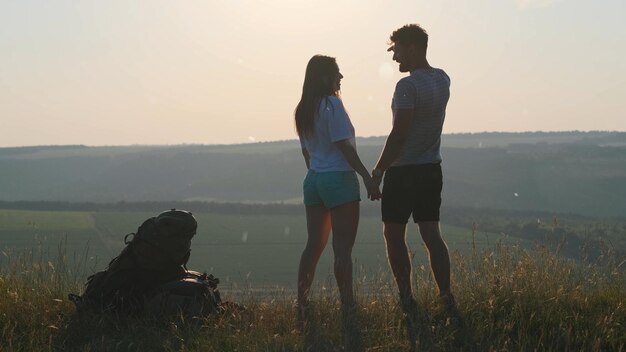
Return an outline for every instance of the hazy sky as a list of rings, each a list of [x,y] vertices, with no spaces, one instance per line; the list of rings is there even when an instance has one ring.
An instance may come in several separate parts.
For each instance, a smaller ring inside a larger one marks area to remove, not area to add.
[[[402,76],[386,51],[389,32],[406,23],[421,23],[430,34],[429,57],[431,65],[445,69],[452,78],[452,89],[444,133],[491,131],[626,130],[626,0],[505,0],[381,1],[358,0],[100,1],[0,0],[0,146],[67,144],[108,145],[130,144],[235,143],[296,138],[293,125],[293,110],[299,98],[306,64],[311,56],[319,53],[336,57],[343,75],[342,96],[359,136],[385,135],[391,128],[390,100],[396,81]]]

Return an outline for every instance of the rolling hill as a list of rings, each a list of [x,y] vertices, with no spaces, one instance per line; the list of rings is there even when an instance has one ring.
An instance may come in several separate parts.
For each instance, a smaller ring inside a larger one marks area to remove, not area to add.
[[[301,183],[305,170],[297,140],[233,145],[117,146],[104,147],[72,146],[49,146],[0,148],[0,201],[57,201],[92,202],[197,200],[202,201],[299,203],[301,198]],[[531,132],[525,133],[499,133],[451,134],[443,136],[444,172],[444,205],[464,207],[577,213],[586,215],[622,217],[626,215],[626,132]],[[384,142],[382,136],[357,139],[361,157],[366,165],[373,165]]]

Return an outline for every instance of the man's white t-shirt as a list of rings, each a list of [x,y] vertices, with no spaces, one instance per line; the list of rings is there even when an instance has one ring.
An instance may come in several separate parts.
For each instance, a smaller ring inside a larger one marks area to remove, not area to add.
[[[446,113],[446,108],[450,95],[450,78],[443,70],[435,68],[414,70],[409,76],[403,78],[397,83],[392,102],[392,107],[395,117],[395,109],[414,109],[414,118],[412,124],[409,128],[408,135],[397,159],[393,162],[392,166],[437,163],[442,162],[441,147],[441,135]]]

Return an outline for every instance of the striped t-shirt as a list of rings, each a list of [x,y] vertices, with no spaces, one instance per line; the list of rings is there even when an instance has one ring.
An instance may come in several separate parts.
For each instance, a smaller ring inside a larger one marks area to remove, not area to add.
[[[450,77],[442,70],[433,68],[417,69],[397,83],[392,102],[392,107],[394,118],[396,109],[414,109],[414,118],[409,133],[398,157],[391,166],[434,163],[442,162],[440,147],[441,143],[441,136],[445,115],[446,106],[449,98]]]

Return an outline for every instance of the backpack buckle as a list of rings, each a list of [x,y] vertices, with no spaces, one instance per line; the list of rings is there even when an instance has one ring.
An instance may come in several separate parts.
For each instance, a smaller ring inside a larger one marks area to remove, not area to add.
[[[134,240],[135,234],[136,233],[131,233],[127,234],[124,238],[124,243],[127,244],[128,244]],[[129,242],[128,237],[130,236],[132,235],[132,238]]]

